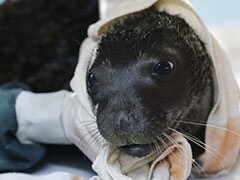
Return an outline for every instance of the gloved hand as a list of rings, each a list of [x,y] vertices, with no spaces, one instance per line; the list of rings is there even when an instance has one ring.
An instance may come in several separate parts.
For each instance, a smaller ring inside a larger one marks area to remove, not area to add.
[[[15,107],[16,99],[19,94],[22,90],[29,90],[25,85],[17,83],[10,83],[0,87],[0,172],[19,171],[27,170],[43,158],[45,152],[45,148],[41,145],[35,144],[21,144],[16,136],[17,126]]]

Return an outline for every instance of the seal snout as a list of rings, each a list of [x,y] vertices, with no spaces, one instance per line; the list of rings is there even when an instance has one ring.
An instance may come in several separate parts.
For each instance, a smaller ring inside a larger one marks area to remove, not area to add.
[[[150,154],[154,147],[154,145],[152,144],[146,144],[142,145],[138,144],[133,144],[135,145],[128,145],[119,147],[119,149],[129,155],[135,156],[140,158],[141,157],[145,156],[149,154]]]

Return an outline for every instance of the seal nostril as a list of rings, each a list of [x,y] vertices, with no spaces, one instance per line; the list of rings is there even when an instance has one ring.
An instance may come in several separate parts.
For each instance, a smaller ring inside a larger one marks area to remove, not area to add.
[[[128,121],[128,117],[124,112],[120,112],[116,115],[115,120],[115,129],[118,131],[125,131],[127,127]]]

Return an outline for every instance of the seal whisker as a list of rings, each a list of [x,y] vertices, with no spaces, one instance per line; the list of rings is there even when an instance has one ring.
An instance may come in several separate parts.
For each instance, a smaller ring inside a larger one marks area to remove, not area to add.
[[[198,162],[194,159],[192,159],[192,164],[198,173],[203,173],[206,178],[207,176],[207,175],[205,171]]]
[[[184,136],[189,136],[187,137],[191,138],[198,143],[204,146],[205,146],[211,150],[218,154],[221,158],[225,159],[227,157],[224,157],[224,155],[216,150],[216,149],[213,148],[202,141],[194,136],[188,133],[184,133],[186,132],[182,133]],[[175,131],[177,130],[171,129]]]
[[[203,172],[204,174],[205,176],[206,174],[204,170],[200,165],[200,164],[193,159],[192,160],[193,165],[199,172]],[[164,133],[164,135],[169,141],[175,145],[176,145],[176,148],[183,154],[184,154],[182,150],[179,148],[177,144],[173,138],[170,138],[172,137]],[[183,166],[182,162],[180,162],[180,161],[176,156],[175,160],[176,158]],[[172,155],[174,155],[173,153]]]
[[[157,137],[157,138],[162,144],[164,148],[164,150],[162,152],[168,148],[168,146],[166,142],[165,143],[164,139],[158,136]],[[169,168],[168,166],[167,168],[168,164],[165,159],[164,157],[164,162],[166,166],[167,170]],[[170,156],[170,158],[171,158],[171,157]]]
[[[160,147],[156,140],[153,141],[155,148],[159,154],[162,154],[161,148]]]
[[[89,131],[85,133],[87,134],[83,134],[85,135],[81,137],[83,139],[87,137],[88,136],[90,136],[92,139],[93,134],[94,134],[99,131],[98,130],[97,128],[94,128]]]
[[[154,145],[158,147],[156,148],[158,148],[161,155],[163,152],[160,146],[157,141],[154,141]],[[163,162],[164,160],[164,165],[166,168],[167,169],[168,169],[166,160],[165,159],[164,157]],[[158,136],[157,138],[159,138]]]
[[[108,62],[109,60],[105,53],[101,44],[100,42],[98,45],[99,50],[102,52],[102,53],[104,57],[105,61],[101,62],[103,63],[104,62]],[[104,40],[103,42],[105,42]],[[101,41],[102,41],[102,40],[101,39]],[[104,63],[104,65],[105,65],[105,64]]]
[[[90,121],[82,121],[80,122],[86,123],[90,122],[95,123],[97,122],[93,120],[88,120]]]
[[[110,51],[107,43],[106,42],[106,41],[103,37],[102,41],[103,40],[105,46],[106,46],[108,57],[109,58],[105,59],[108,65],[111,66],[110,53]]]
[[[98,143],[101,142],[100,139],[104,140],[103,139],[102,137],[101,139],[101,136],[98,130],[96,129],[95,128],[95,132],[89,133],[91,135],[90,139],[86,142],[85,142],[83,146],[86,151],[88,151],[88,149],[92,146],[98,145],[102,146],[103,144]]]
[[[165,133],[163,133],[164,136],[174,145],[175,145],[176,148],[183,154],[184,154],[182,150],[178,147],[178,145],[170,136]],[[177,159],[177,156],[173,153],[171,153],[175,159],[176,160],[181,164],[183,165],[183,161],[182,163],[178,157]]]
[[[101,135],[100,132],[99,134],[95,134],[95,137],[92,137],[97,141],[93,142],[96,143],[102,148],[104,144],[106,144],[107,143]]]
[[[188,139],[200,147],[207,151],[208,151],[213,155],[214,155],[212,151],[214,151],[216,153],[220,156],[222,156],[220,157],[224,159],[226,158],[222,155],[224,154],[222,154],[215,149],[209,146],[205,143],[204,143],[198,139],[190,136],[190,135],[185,134],[174,129],[170,128],[169,129],[171,130],[182,135],[186,138]],[[209,148],[210,149],[212,150],[210,152]],[[209,149],[207,149],[208,147]],[[204,147],[205,146],[207,147]]]
[[[170,159],[173,163],[173,158],[176,162],[177,161],[182,165],[184,165],[182,161],[172,152],[171,152],[169,156]],[[164,133],[163,135],[164,135],[173,146],[174,144],[176,148],[179,149],[177,146],[176,142],[171,141],[168,136],[168,135]],[[180,151],[182,154],[181,150]],[[167,144],[166,142],[165,144]]]
[[[199,163],[193,159],[192,160],[193,165],[197,170],[199,172],[203,172],[206,177],[207,174],[206,173]],[[173,138],[171,138],[171,136],[165,134],[165,135],[169,140],[170,141],[175,144],[176,144],[177,149],[183,154],[185,154],[183,152],[177,145]],[[180,132],[176,131],[174,131],[178,133]],[[182,134],[181,132],[180,134]]]
[[[240,137],[240,134],[232,130],[226,128],[211,124],[207,123],[203,124],[205,123],[190,122],[185,121],[181,120],[171,120],[179,123],[180,123],[192,125],[196,125],[200,126],[209,127],[221,130],[226,131],[230,133],[239,137]]]
[[[78,130],[84,129],[88,127],[95,126],[97,126],[97,124],[93,122],[89,123],[83,124],[83,127],[78,128]]]
[[[98,133],[96,129],[94,129],[96,130],[91,132],[93,133],[88,133],[82,138],[83,140],[85,136],[86,137],[88,135],[90,135],[90,139],[89,140],[84,142],[83,146],[86,151],[88,151],[88,148],[91,146],[89,146],[91,142],[92,144],[93,138],[97,133]]]
[[[182,135],[187,139],[191,141],[198,146],[209,152],[218,162],[219,160],[220,165],[221,163],[222,168],[224,167],[222,161],[216,156],[218,155],[216,155],[212,152],[214,149],[214,152],[220,155],[221,157],[225,159],[225,157],[220,153],[215,150],[215,149],[211,148],[213,150],[210,150],[202,145],[196,140],[193,138],[189,136],[174,129],[170,128],[168,129],[173,130],[171,131],[175,132]],[[202,144],[206,145],[205,143]],[[197,163],[196,160],[195,163]],[[203,170],[202,168],[202,170],[201,173]]]
[[[82,42],[81,44],[81,40],[80,42],[76,37],[72,37],[72,39],[76,44],[77,42],[77,45],[81,46]]]

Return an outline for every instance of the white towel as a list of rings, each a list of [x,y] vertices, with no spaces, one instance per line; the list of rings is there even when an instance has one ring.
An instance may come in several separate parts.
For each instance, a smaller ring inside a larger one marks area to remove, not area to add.
[[[169,147],[163,152],[158,151],[156,150],[152,153],[145,157],[139,158],[130,156],[120,151],[109,146],[104,147],[93,164],[93,169],[97,172],[99,177],[94,177],[89,180],[154,180],[167,180],[171,179],[176,180],[184,180],[188,178],[190,174],[192,165],[192,155],[191,148],[186,139],[182,136],[178,134],[174,134],[172,138],[176,144],[169,145]]]

